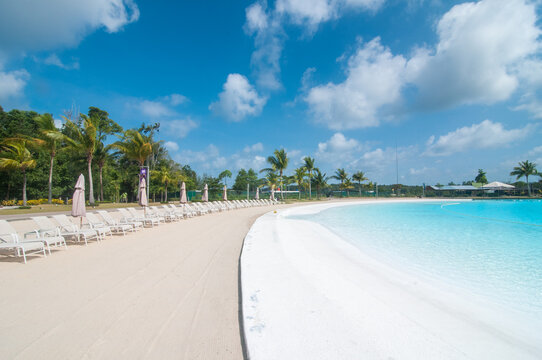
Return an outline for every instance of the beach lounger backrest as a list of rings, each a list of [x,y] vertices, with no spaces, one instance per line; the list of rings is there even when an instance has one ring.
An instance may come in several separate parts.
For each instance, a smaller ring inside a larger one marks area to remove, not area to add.
[[[0,243],[17,243],[18,241],[18,236],[17,232],[10,223],[5,220],[0,220]]]

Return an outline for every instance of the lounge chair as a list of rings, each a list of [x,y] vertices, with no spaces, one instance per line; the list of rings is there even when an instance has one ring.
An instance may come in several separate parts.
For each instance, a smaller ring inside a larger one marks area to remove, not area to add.
[[[81,241],[81,237],[83,237],[86,246],[89,240],[96,240],[97,242],[101,240],[99,236],[98,232],[90,229],[81,229],[76,225],[69,220],[66,215],[54,215],[53,218],[58,222],[60,231],[60,235],[65,236],[71,237],[78,242]],[[45,216],[39,216],[32,218],[40,226],[40,230],[45,230],[54,226],[50,219]]]
[[[97,215],[93,213],[86,213],[86,218],[91,229],[95,230],[102,236],[102,240],[105,236],[109,235],[113,234],[111,227],[107,225],[97,217]]]
[[[17,235],[17,243],[40,242],[44,244],[50,255],[51,253],[50,246],[57,247],[62,246],[66,247],[65,241],[63,237],[58,234],[58,229],[52,233],[40,233],[39,231],[35,230],[24,234],[23,240],[20,240],[15,229],[13,227],[8,221],[4,220],[0,220],[0,233],[5,234],[13,234]]]
[[[161,210],[168,214],[176,220],[179,220],[184,218],[184,213],[181,211],[183,210],[174,206],[176,205],[173,205],[173,207],[166,205],[162,205],[162,209]]]
[[[197,211],[196,211],[193,209],[187,204],[182,204],[184,205],[181,205],[182,210],[185,217],[193,217],[198,215]]]
[[[133,226],[135,230],[145,227],[143,221],[141,221],[133,217],[126,209],[122,208],[117,209],[121,215],[121,220],[120,218],[119,223],[124,224],[128,224]]]
[[[134,220],[141,221],[145,224],[150,224],[152,228],[155,224],[159,224],[161,220],[157,218],[144,213],[143,216],[142,216],[136,212],[138,211],[134,208],[128,208],[124,209],[127,210]]]
[[[18,257],[22,256],[25,264],[26,264],[27,260],[26,256],[31,254],[40,253],[46,256],[45,245],[46,241],[19,241],[19,237],[17,233],[13,228],[8,222],[4,220],[0,220],[0,252],[13,251],[14,255]]]
[[[98,213],[102,218],[103,219],[105,224],[110,227],[111,230],[115,232],[122,232],[124,236],[125,234],[126,236],[126,231],[134,231],[138,228],[142,227],[144,225],[140,222],[138,227],[136,224],[124,223],[122,223],[113,219],[107,211],[103,210],[99,210]]]

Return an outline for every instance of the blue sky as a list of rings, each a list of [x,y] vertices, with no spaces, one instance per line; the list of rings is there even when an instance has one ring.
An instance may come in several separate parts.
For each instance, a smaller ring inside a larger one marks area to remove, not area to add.
[[[486,170],[490,181],[511,181],[509,173],[516,162],[528,159],[542,165],[542,107],[541,10],[539,1],[515,0],[484,0],[476,2],[433,0],[321,0],[213,1],[49,0],[28,0],[0,3],[0,104],[6,109],[19,108],[52,113],[58,119],[73,106],[85,113],[90,105],[100,107],[125,128],[136,127],[143,122],[161,122],[160,137],[175,160],[213,176],[227,168],[234,172],[241,168],[266,168],[265,159],[276,148],[285,147],[291,158],[290,173],[306,155],[315,157],[317,166],[329,175],[340,166],[350,173],[360,170],[377,183],[395,183],[395,148],[399,159],[399,177],[401,183],[414,184],[472,180],[480,167]]]

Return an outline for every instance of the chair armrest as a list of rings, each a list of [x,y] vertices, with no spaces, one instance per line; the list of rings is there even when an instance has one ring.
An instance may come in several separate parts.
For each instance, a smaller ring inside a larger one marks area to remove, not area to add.
[[[24,239],[31,238],[40,238],[41,236],[39,230],[35,230],[25,233],[24,234]]]

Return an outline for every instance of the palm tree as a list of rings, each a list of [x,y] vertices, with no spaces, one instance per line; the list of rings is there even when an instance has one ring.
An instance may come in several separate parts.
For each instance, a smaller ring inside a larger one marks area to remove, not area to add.
[[[331,178],[335,179],[340,181],[340,187],[342,190],[344,182],[348,179],[348,175],[343,167],[335,171],[335,176],[334,174]]]
[[[312,180],[313,172],[315,168],[315,162],[314,158],[308,157],[308,156],[303,159],[304,161],[304,169],[307,171],[309,179],[308,183],[309,187],[309,199],[313,198],[312,197],[312,191],[311,184]]]
[[[307,175],[306,170],[303,166],[299,168],[295,169],[295,172],[293,176],[293,180],[298,184],[298,190],[299,200],[301,197],[301,189],[304,188],[305,184],[305,178]]]
[[[222,171],[219,175],[219,180],[225,179],[224,180],[224,185],[227,186],[226,182],[226,178],[231,178],[232,176],[232,175],[231,171],[226,169],[227,170]]]
[[[520,166],[514,167],[514,168],[510,175],[515,175],[517,180],[518,179],[525,176],[526,180],[527,186],[528,189],[528,193],[529,197],[531,196],[531,191],[529,183],[529,176],[538,174],[535,163],[529,162],[527,159],[526,161],[517,163]]]
[[[1,146],[4,150],[0,155],[0,169],[7,171],[21,171],[23,174],[23,205],[27,206],[26,186],[27,180],[26,171],[35,167],[36,165],[36,160],[34,160],[28,148],[27,139],[10,139]]]
[[[123,133],[122,141],[116,142],[111,146],[119,150],[129,159],[137,161],[140,166],[144,166],[145,161],[153,154],[153,148],[155,144],[152,140],[152,136],[147,136],[138,131],[133,129],[129,129]]]
[[[97,130],[96,126],[92,119],[81,113],[82,122],[82,126],[79,126],[70,120],[66,118],[66,122],[65,126],[67,130],[67,137],[66,139],[69,147],[85,156],[87,161],[89,186],[89,202],[92,206],[95,203],[94,194],[92,174],[92,163],[95,151],[98,143]]]
[[[275,189],[278,182],[278,177],[276,173],[272,172],[268,172],[265,178],[267,184],[270,189]]]
[[[321,172],[318,168],[315,168],[314,171],[315,173],[313,178],[312,181],[316,187],[317,191],[317,196],[319,199],[320,194],[319,192],[321,188],[323,188],[327,186],[327,178],[325,172],[323,175]]]
[[[99,187],[100,185],[99,193],[99,199],[104,202],[103,187],[103,169],[105,165],[112,157],[109,151],[112,146],[110,145],[104,146],[103,142],[99,142],[96,148],[94,155],[94,159],[98,167],[99,173]]]
[[[366,178],[364,173],[361,171],[357,171],[359,172],[354,173],[352,177],[353,180],[358,182],[359,190],[359,194],[360,198],[362,196],[361,187],[361,182],[368,180],[368,178]]]
[[[274,151],[274,156],[268,156],[267,161],[271,166],[271,168],[262,169],[260,172],[266,171],[269,172],[279,172],[280,183],[281,187],[281,196],[282,200],[284,199],[283,190],[283,173],[285,169],[286,169],[288,165],[289,159],[285,150],[283,149],[277,150]]]
[[[158,182],[163,184],[164,186],[164,201],[167,202],[168,184],[174,181],[175,181],[175,179],[174,175],[169,167],[165,166],[161,166],[158,170],[154,170],[153,172],[155,175]]]
[[[483,187],[483,185],[488,183],[487,180],[486,176],[486,172],[482,169],[478,169],[478,173],[476,177],[475,178],[475,182],[477,183],[481,183]]]
[[[341,185],[342,189],[347,191],[347,197],[349,197],[349,189],[353,188],[353,185],[350,179],[351,178],[346,178],[342,184]]]
[[[58,152],[61,144],[65,137],[59,129],[55,125],[53,117],[49,114],[44,114],[33,118],[38,128],[39,137],[33,139],[33,142],[40,148],[50,154],[50,164],[48,186],[48,203],[52,204],[52,182],[54,159]]]

